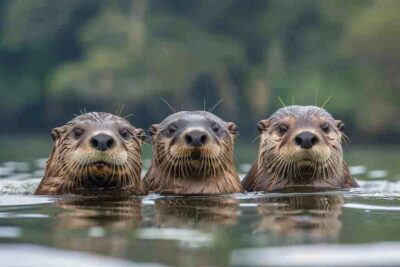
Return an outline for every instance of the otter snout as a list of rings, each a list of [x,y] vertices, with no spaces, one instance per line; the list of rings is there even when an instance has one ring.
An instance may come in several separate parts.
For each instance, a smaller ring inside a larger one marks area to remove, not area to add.
[[[199,130],[192,130],[190,131],[185,133],[184,135],[184,139],[187,145],[195,147],[199,147],[205,145],[208,141],[209,138],[207,133],[205,131]]]
[[[108,150],[114,147],[116,142],[112,136],[105,134],[100,134],[93,136],[90,140],[90,142],[91,146],[97,150],[104,151]]]
[[[297,145],[304,149],[310,149],[315,145],[319,143],[319,139],[318,136],[313,133],[309,131],[303,131],[296,136],[294,140],[296,144]]]

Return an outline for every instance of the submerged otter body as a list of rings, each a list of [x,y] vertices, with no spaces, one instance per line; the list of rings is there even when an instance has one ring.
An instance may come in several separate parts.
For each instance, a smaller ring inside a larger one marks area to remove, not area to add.
[[[134,194],[141,195],[147,192],[140,178],[141,170],[141,149],[144,131],[133,127],[129,122],[122,118],[108,113],[98,112],[92,112],[78,116],[61,127],[53,129],[51,135],[55,143],[50,158],[47,162],[44,176],[35,193],[39,195],[53,195],[66,193],[81,194]]]
[[[153,143],[153,158],[149,170],[144,179],[150,191],[167,194],[216,194],[242,192],[242,189],[239,178],[234,166],[233,159],[233,154],[234,138],[236,134],[236,125],[230,122],[226,122],[211,113],[204,111],[183,111],[171,115],[164,120],[159,124],[152,125],[150,129]]]
[[[344,137],[343,130],[344,126],[343,122],[336,120],[324,109],[313,106],[288,106],[280,109],[265,120],[261,120],[258,125],[260,132],[260,145],[258,158],[254,163],[242,183],[245,190],[250,191],[274,191],[294,187],[308,187],[326,189],[340,189],[359,186],[351,176],[343,158],[342,141]]]

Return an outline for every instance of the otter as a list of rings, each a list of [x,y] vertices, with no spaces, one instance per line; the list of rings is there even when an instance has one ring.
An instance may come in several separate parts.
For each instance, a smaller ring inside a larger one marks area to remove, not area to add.
[[[144,140],[144,130],[134,127],[126,120],[113,114],[102,112],[92,112],[79,115],[61,127],[55,128],[50,132],[54,145],[49,159],[46,164],[44,176],[35,193],[37,195],[57,195],[67,193],[86,195],[99,194],[105,195],[126,194],[145,195],[147,191],[141,179],[141,147]]]
[[[271,115],[268,119],[262,120],[257,124],[260,132],[260,144],[258,158],[254,163],[242,183],[245,191],[271,191],[284,190],[289,188],[308,187],[330,190],[358,187],[356,181],[351,177],[343,157],[342,142],[345,137],[344,132],[344,122],[336,120],[325,109],[314,106],[299,106],[295,105],[282,108]]]
[[[182,111],[170,115],[160,123],[152,125],[149,130],[153,144],[153,157],[148,171],[144,178],[149,190],[157,193],[186,195],[207,194],[224,194],[242,192],[242,188],[233,160],[233,153],[234,139],[237,127],[233,122],[226,122],[210,112],[202,111]]]

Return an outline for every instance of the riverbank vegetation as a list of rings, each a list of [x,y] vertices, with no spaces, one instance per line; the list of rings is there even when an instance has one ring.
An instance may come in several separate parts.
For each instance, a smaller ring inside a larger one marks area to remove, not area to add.
[[[0,96],[2,100],[0,122],[5,132],[48,131],[52,126],[63,123],[80,110],[103,110],[115,112],[125,105],[123,114],[133,113],[131,120],[142,128],[165,117],[170,111],[160,98],[164,98],[177,109],[197,109],[210,108],[219,101],[223,100],[216,109],[219,116],[238,122],[242,136],[254,137],[256,122],[280,106],[279,97],[286,103],[325,105],[335,116],[346,121],[350,135],[357,135],[357,140],[396,141],[400,130],[399,118],[400,82],[398,75],[400,68],[400,1],[347,0],[329,1],[226,0],[222,1],[202,0],[195,1],[159,0],[142,1],[120,0],[113,1],[99,0],[5,0],[0,3],[1,38],[0,43]]]

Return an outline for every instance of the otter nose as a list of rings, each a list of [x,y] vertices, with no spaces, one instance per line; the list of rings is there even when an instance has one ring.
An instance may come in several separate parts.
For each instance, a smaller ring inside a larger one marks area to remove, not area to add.
[[[115,142],[115,141],[111,136],[104,134],[99,134],[97,135],[92,137],[90,141],[91,145],[96,149],[101,151],[105,151],[112,148],[114,146]]]
[[[318,143],[319,140],[317,136],[311,132],[305,131],[306,132],[302,132],[295,137],[295,143],[299,146],[304,149],[309,149],[311,148]]]
[[[207,133],[199,130],[194,130],[185,134],[184,138],[186,143],[189,145],[197,147],[201,146],[207,143],[208,139],[208,137]]]

